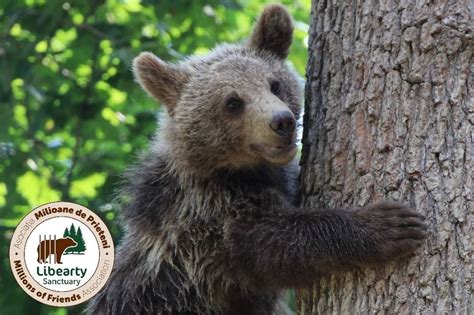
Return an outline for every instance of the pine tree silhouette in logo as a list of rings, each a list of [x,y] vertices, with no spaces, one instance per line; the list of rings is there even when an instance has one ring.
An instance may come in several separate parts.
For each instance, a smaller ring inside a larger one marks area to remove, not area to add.
[[[64,232],[63,237],[69,237],[73,239],[77,244],[77,245],[73,247],[69,247],[65,252],[64,254],[66,255],[71,254],[80,254],[80,255],[84,253],[86,249],[86,245],[83,237],[82,232],[80,227],[76,228],[73,223],[72,225],[71,223],[70,229],[66,228]]]

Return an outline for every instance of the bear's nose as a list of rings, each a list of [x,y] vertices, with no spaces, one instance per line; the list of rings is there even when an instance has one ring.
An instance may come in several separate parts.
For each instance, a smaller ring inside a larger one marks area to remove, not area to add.
[[[282,111],[275,113],[272,118],[272,120],[270,124],[271,129],[281,136],[287,136],[294,131],[296,126],[296,122],[294,117],[291,112],[285,111]]]

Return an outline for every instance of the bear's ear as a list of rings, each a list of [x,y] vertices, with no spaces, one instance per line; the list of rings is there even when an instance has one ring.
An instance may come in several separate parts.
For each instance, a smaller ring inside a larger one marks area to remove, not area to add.
[[[286,58],[288,55],[290,46],[292,41],[293,31],[293,24],[292,19],[285,7],[276,4],[267,6],[259,18],[251,36],[249,44],[253,49],[270,51],[282,59]]]
[[[136,81],[153,97],[161,103],[165,105],[170,115],[172,115],[182,91],[189,78],[186,72],[177,65],[166,63],[153,54],[148,52],[143,52],[133,60],[133,71]]]

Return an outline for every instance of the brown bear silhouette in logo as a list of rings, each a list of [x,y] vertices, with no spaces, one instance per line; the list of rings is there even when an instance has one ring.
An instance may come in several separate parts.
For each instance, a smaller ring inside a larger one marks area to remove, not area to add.
[[[50,255],[54,254],[55,258],[54,263],[58,264],[62,264],[61,259],[62,255],[67,248],[76,246],[77,244],[73,239],[69,237],[59,239],[51,240],[52,239],[46,240],[41,240],[37,248],[38,257],[37,260],[40,263],[47,263]]]

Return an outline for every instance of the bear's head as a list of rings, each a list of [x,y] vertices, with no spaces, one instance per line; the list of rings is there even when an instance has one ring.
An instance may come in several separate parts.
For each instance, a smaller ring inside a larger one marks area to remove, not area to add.
[[[66,237],[64,238],[65,242],[64,241],[65,248],[72,247],[73,247],[77,246],[77,242],[71,238],[70,237]]]
[[[150,53],[144,52],[134,60],[133,69],[136,79],[148,93],[166,107],[167,111],[160,123],[159,136],[165,147],[173,152],[172,158],[182,160],[188,167],[206,172],[218,169],[233,169],[250,168],[261,165],[283,165],[289,163],[296,155],[296,122],[300,113],[301,89],[298,76],[286,65],[286,60],[292,40],[293,28],[292,20],[285,8],[279,5],[272,5],[265,8],[256,25],[251,36],[246,42],[234,45],[226,44],[216,47],[209,55],[202,57],[191,57],[176,64],[167,63]]]

